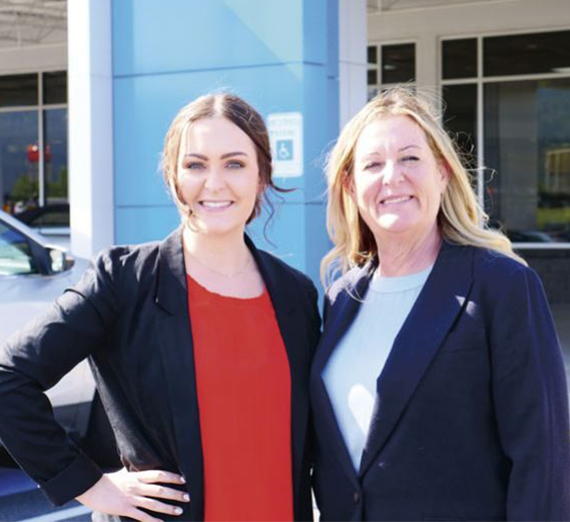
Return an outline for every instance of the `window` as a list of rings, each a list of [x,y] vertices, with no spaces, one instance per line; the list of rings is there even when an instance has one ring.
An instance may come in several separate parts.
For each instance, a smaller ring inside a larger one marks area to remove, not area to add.
[[[446,126],[464,152],[471,155],[471,166],[479,166],[478,193],[492,224],[505,230],[513,242],[551,248],[567,247],[570,242],[570,115],[570,31],[556,31],[546,33],[468,38],[443,41],[441,49],[442,63],[442,92],[444,100]]]
[[[20,75],[0,76],[0,107],[30,106],[37,105],[38,101],[38,74],[27,74],[25,75]]]
[[[26,237],[0,222],[0,276],[5,276],[27,274],[37,273],[37,269]]]
[[[404,44],[382,45],[371,45],[367,47],[368,64],[367,79],[369,100],[382,88],[398,83],[411,83],[415,82],[416,67],[415,64],[415,43],[406,43]]]
[[[447,128],[460,150],[465,164],[472,168],[477,167],[477,145],[476,141],[477,131],[477,84],[460,84],[458,85],[450,85],[444,87],[444,97],[445,101],[444,112],[444,121]]]
[[[39,73],[4,76],[0,76],[0,207],[10,213],[18,213],[26,210],[51,204],[62,204],[68,202],[67,111],[67,75],[65,70]]]
[[[443,42],[442,46],[443,62],[443,68],[442,75],[444,79],[472,78],[477,76],[477,41],[474,37],[469,39],[448,40]]]
[[[483,38],[483,63],[484,75],[488,77],[514,75],[563,72],[570,73],[570,31],[559,31],[555,32],[493,37]]]
[[[570,242],[570,117],[570,78],[564,79],[534,80],[491,83],[484,85],[484,139],[485,161],[489,174],[486,180],[487,210],[494,221],[504,227],[514,242]]]

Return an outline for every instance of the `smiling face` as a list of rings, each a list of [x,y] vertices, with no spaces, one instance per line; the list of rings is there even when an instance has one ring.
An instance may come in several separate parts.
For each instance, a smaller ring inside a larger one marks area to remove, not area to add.
[[[228,234],[238,234],[242,235],[246,224],[253,211],[257,196],[260,191],[259,171],[255,145],[246,133],[225,117],[212,117],[198,120],[189,126],[183,138],[177,169],[178,192],[181,199],[191,210],[190,220],[191,228],[199,233],[223,235]]]
[[[379,118],[365,127],[358,139],[355,149],[352,192],[361,216],[372,232],[378,246],[382,241],[393,239],[414,241],[437,233],[437,215],[440,207],[441,197],[447,183],[448,173],[437,161],[427,141],[426,135],[419,125],[411,118],[403,115],[393,115]]]

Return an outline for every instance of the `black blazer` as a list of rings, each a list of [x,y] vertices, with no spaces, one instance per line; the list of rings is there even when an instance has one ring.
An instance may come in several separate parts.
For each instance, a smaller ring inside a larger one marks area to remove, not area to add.
[[[349,295],[365,296],[372,270],[354,269],[333,287],[327,298],[324,329],[311,372],[311,400],[316,433],[315,492],[322,520],[570,520],[570,454],[567,389],[561,351],[543,288],[535,272],[504,256],[481,249],[444,244],[430,276],[394,342],[393,348],[377,381],[376,403],[359,471],[355,471],[345,446],[321,374],[332,352],[357,315],[360,303]]]
[[[91,460],[77,449],[54,420],[47,400],[41,392],[55,383],[80,360],[89,357],[99,392],[115,432],[122,461],[129,470],[161,469],[183,474],[192,501],[177,520],[202,520],[204,516],[202,451],[193,352],[180,228],[162,242],[130,247],[114,247],[102,253],[77,286],[65,292],[45,314],[6,342],[0,353],[0,438],[15,458],[55,504],[62,504],[82,493],[100,478],[101,473]],[[315,287],[306,276],[265,252],[259,250],[246,238],[269,293],[289,359],[292,390],[292,448],[294,515],[296,520],[312,519],[307,435],[309,422],[308,378],[311,359],[319,337],[320,325]]]

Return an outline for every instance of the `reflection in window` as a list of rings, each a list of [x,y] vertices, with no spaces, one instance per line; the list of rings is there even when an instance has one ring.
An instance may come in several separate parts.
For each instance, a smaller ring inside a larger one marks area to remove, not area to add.
[[[43,73],[43,104],[63,104],[67,103],[67,71],[59,71],[57,72],[49,72]]]
[[[463,84],[461,85],[449,85],[443,87],[444,113],[444,123],[458,147],[465,165],[474,168],[477,166],[477,152],[476,148],[477,124],[477,84]]]
[[[23,235],[0,222],[0,276],[5,276],[27,274],[37,273],[37,269],[35,265],[28,241]]]
[[[10,213],[20,213],[29,209],[55,203],[67,203],[68,194],[67,151],[67,108],[60,106],[66,104],[67,94],[67,71],[55,71],[31,74],[0,76],[0,208]],[[43,125],[39,125],[41,110],[43,111]],[[38,98],[44,102],[43,109],[38,106]],[[43,155],[39,145],[43,142],[44,146]],[[20,110],[19,106],[26,106],[25,110]],[[41,73],[42,81],[38,81]]]
[[[392,84],[404,82],[409,84],[415,81],[416,70],[415,69],[415,43],[408,44],[386,45],[371,45],[367,47],[367,71],[368,101],[375,96],[382,90],[382,86]]]
[[[415,81],[415,44],[388,45],[382,46],[382,84],[404,82],[411,82]]]
[[[483,38],[483,64],[485,76],[496,76],[567,72],[570,67],[570,31],[551,32],[491,37]]]
[[[27,74],[25,75],[18,75],[0,76],[0,107],[16,107],[38,105],[38,79],[37,74]]]
[[[442,41],[442,63],[443,67],[442,74],[443,79],[473,78],[477,76],[477,38],[470,38],[468,39],[448,40]]]
[[[0,200],[5,211],[16,212],[31,206],[36,206],[38,201],[38,162],[39,156],[37,148],[38,138],[38,113],[34,111],[0,112]]]
[[[45,157],[46,203],[56,203],[66,202],[68,194],[67,151],[67,109],[53,109],[44,111],[45,139],[46,146]]]
[[[486,84],[484,94],[485,164],[496,172],[486,178],[486,206],[495,224],[504,226],[514,242],[570,242],[570,117],[570,79],[543,80],[493,83]]]

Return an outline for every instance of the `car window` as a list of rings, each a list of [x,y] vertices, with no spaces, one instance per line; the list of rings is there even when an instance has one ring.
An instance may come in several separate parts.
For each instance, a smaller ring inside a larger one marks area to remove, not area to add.
[[[38,273],[37,267],[32,254],[29,243],[24,235],[0,222],[0,276]]]

